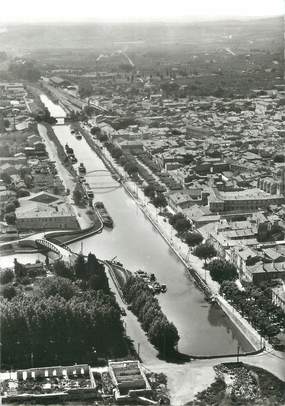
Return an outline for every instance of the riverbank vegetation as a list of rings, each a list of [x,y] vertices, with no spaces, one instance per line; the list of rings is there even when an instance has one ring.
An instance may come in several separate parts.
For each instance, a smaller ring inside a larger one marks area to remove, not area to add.
[[[94,363],[98,357],[120,357],[128,355],[130,350],[129,342],[125,336],[122,322],[120,316],[120,309],[109,287],[104,267],[93,254],[89,254],[86,261],[83,256],[79,256],[74,265],[70,267],[60,262],[54,266],[54,275],[49,277],[35,278],[28,289],[22,289],[20,285],[16,289],[16,294],[12,297],[1,300],[2,358],[2,368],[27,368],[33,366],[52,365],[78,363]],[[11,280],[10,275],[5,275],[6,279]],[[11,286],[11,282],[7,282],[6,286]]]
[[[166,358],[174,354],[179,340],[178,332],[173,323],[169,322],[165,315],[163,313],[157,299],[150,290],[146,282],[139,278],[131,276],[127,281],[123,289],[124,295],[132,310],[139,320],[143,328],[147,333],[150,341],[158,350],[161,355]]]
[[[284,333],[285,327],[285,315],[281,308],[272,303],[272,287],[277,283],[272,281],[265,282],[257,286],[251,283],[246,285],[242,291],[237,286],[235,282],[229,281],[224,281],[221,286],[220,292],[231,305],[246,318],[261,335],[270,341],[275,348],[284,351],[285,347]],[[283,332],[283,340],[282,337],[282,330]]]

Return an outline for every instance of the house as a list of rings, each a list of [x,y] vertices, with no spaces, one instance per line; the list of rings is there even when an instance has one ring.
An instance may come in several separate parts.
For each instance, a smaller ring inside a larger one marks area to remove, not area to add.
[[[248,274],[251,275],[250,281],[256,284],[258,284],[265,281],[275,279],[280,279],[285,280],[285,262],[279,263],[272,262],[268,263],[264,263],[263,261],[259,261],[259,262],[252,266],[248,266]]]

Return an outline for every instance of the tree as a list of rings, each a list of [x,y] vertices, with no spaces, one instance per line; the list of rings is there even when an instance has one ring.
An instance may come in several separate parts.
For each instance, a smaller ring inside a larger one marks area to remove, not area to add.
[[[87,275],[85,264],[84,256],[81,254],[79,254],[76,259],[74,266],[74,269],[76,278],[81,279],[87,279],[88,273]]]
[[[228,281],[232,281],[237,279],[238,277],[238,273],[236,267],[232,264],[227,261],[224,261],[220,259],[215,259],[209,263],[208,266],[209,272],[210,270],[210,275],[213,280],[218,282],[221,283],[226,280]]]
[[[180,218],[175,222],[174,227],[179,233],[182,233],[190,229],[188,228],[191,228],[191,224],[190,221],[185,218]]]
[[[15,287],[11,284],[7,284],[3,287],[2,292],[2,294],[4,298],[10,300],[16,296],[17,295],[17,291]]]
[[[113,158],[117,160],[118,159],[122,156],[123,153],[121,149],[119,148],[114,148],[113,152],[112,153]]]
[[[4,218],[5,218],[6,223],[9,225],[15,225],[16,220],[16,216],[14,212],[8,212],[10,213],[6,213]]]
[[[67,267],[64,261],[60,260],[58,260],[54,262],[53,267],[54,272],[57,276],[70,279],[74,279],[74,273],[72,269]]]
[[[191,224],[189,220],[181,213],[178,213],[170,217],[169,222],[179,233],[182,233],[190,229],[191,229]]]
[[[14,203],[10,202],[9,202],[6,204],[5,211],[7,213],[15,212],[16,207],[15,207]]]
[[[86,272],[88,276],[89,280],[88,281],[88,287],[95,290],[104,290],[105,292],[109,292],[109,288],[108,279],[105,272],[105,268],[103,264],[99,262],[95,255],[89,252],[86,265]]]
[[[153,198],[152,203],[153,203],[155,207],[161,208],[162,207],[166,207],[167,205],[167,201],[164,195],[160,194],[157,195],[157,196]]]
[[[27,271],[24,265],[18,262],[16,258],[14,260],[14,272],[17,279],[20,279],[27,276]]]
[[[75,204],[79,206],[82,202],[84,196],[83,195],[82,190],[78,183],[77,183],[73,192],[73,199]]]
[[[176,346],[179,340],[179,336],[176,327],[171,323],[169,323],[165,317],[158,317],[153,320],[148,333],[150,340],[158,349],[161,354],[166,357],[170,355],[174,352]]]
[[[10,269],[5,269],[0,271],[0,283],[1,285],[5,285],[13,281],[14,277],[14,272]]]
[[[26,189],[22,188],[20,189],[15,193],[17,193],[17,197],[19,198],[24,197],[26,197],[30,195],[30,192]]]
[[[207,243],[203,244],[201,244],[196,247],[193,252],[194,254],[195,255],[201,259],[204,259],[205,263],[208,259],[215,257],[217,255],[217,251],[215,249],[211,244]]]
[[[71,299],[74,296],[79,293],[79,288],[75,285],[69,280],[65,278],[56,276],[57,277],[51,277],[42,279],[39,284],[39,294],[47,298],[51,296],[55,296],[58,295],[62,297],[67,300]]]
[[[131,175],[138,172],[138,167],[135,163],[129,162],[127,162],[124,166],[124,168],[129,175]]]
[[[203,242],[203,237],[200,233],[196,232],[188,232],[185,237],[185,241],[188,246],[192,247],[197,245]]]
[[[154,186],[150,185],[147,185],[144,189],[144,193],[147,197],[152,198],[156,197],[155,196],[155,190]]]
[[[1,174],[1,178],[4,182],[4,183],[9,185],[10,183],[11,185],[12,180],[11,176],[5,172],[2,172]]]
[[[90,131],[92,135],[98,135],[102,132],[101,131],[100,127],[95,126],[93,127],[92,127]]]

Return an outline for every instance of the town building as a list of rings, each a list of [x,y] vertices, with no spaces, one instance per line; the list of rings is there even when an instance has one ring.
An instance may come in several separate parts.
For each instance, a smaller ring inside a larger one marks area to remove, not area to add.
[[[20,206],[16,210],[16,224],[19,231],[35,230],[53,230],[57,229],[70,230],[75,230],[79,228],[79,226],[75,215],[70,205],[66,203],[63,199],[56,195],[44,192],[40,192],[32,196],[30,196],[19,199]]]
[[[240,212],[249,213],[255,211],[259,209],[267,209],[271,205],[278,205],[284,203],[285,201],[284,197],[280,195],[274,195],[256,188],[241,190],[243,191],[227,192],[223,192],[216,190],[218,189],[213,188],[208,200],[209,207],[211,211],[216,213],[231,212]]]
[[[113,361],[109,361],[108,365],[110,375],[115,386],[114,392],[116,401],[121,402],[126,401],[126,402],[132,398],[136,398],[140,399],[151,393],[151,389],[150,385],[142,368],[140,362],[135,360],[136,361],[123,361],[117,362]]]

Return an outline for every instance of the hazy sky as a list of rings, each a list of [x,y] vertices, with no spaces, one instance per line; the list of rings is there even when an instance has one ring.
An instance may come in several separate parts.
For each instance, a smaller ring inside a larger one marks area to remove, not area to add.
[[[192,18],[206,17],[221,18],[229,16],[233,16],[237,17],[242,16],[268,16],[284,14],[285,4],[285,0],[99,0],[1,0],[0,23],[8,22],[61,21],[82,21],[87,20],[114,21],[151,20],[188,20]]]

